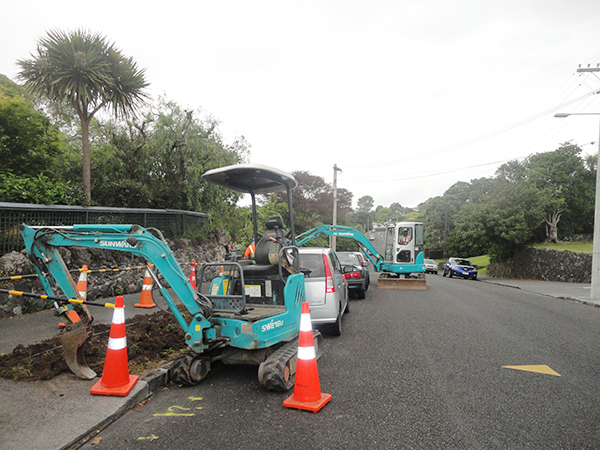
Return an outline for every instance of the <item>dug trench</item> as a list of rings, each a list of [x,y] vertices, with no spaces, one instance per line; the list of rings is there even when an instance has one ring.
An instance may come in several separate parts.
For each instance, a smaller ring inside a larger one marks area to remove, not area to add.
[[[187,350],[184,332],[171,312],[160,311],[146,315],[137,315],[126,321],[127,350],[130,374],[142,376],[170,361]],[[59,334],[54,337],[26,347],[17,346],[11,353],[0,356],[0,377],[20,381],[30,381],[47,380],[70,371],[64,359]],[[89,367],[101,376],[105,359],[111,324],[93,324],[93,334],[83,347],[86,361]]]

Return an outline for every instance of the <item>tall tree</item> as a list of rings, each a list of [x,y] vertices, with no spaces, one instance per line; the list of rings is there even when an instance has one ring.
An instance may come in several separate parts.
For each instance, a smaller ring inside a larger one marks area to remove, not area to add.
[[[104,108],[112,109],[116,116],[126,116],[135,112],[145,101],[147,97],[145,89],[148,85],[144,76],[144,70],[140,70],[132,58],[126,57],[102,35],[84,30],[65,32],[56,30],[50,32],[39,41],[36,51],[32,58],[17,61],[20,68],[19,77],[32,92],[56,102],[66,103],[76,112],[81,124],[82,150],[82,176],[84,193],[89,203],[91,199],[91,184],[89,126],[92,119],[97,112]]]
[[[514,161],[499,168],[496,177],[512,182],[528,185],[538,190],[541,194],[539,201],[543,204],[545,212],[543,220],[546,230],[546,240],[551,241],[558,241],[559,234],[558,223],[563,219],[561,227],[565,229],[565,234],[588,231],[591,227],[591,220],[593,216],[595,173],[586,167],[586,163],[581,156],[582,149],[576,145],[566,142],[554,151],[534,154],[521,163]]]
[[[325,181],[323,177],[316,176],[306,171],[294,171],[292,174],[298,182],[298,186],[293,192],[294,215],[296,232],[299,234],[322,224],[331,224],[333,216],[333,187]],[[338,225],[346,223],[348,213],[352,212],[352,193],[343,188],[337,188]],[[287,203],[285,193],[279,193],[275,196],[263,196],[263,205],[270,202]]]
[[[357,202],[357,212],[365,213],[369,213],[373,207],[374,205],[374,199],[370,196],[367,195],[360,198]]]

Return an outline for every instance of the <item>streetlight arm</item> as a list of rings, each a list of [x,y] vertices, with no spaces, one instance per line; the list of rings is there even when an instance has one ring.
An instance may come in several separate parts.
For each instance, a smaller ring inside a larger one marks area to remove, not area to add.
[[[553,116],[556,118],[564,118],[573,115],[600,115],[600,113],[557,113]]]

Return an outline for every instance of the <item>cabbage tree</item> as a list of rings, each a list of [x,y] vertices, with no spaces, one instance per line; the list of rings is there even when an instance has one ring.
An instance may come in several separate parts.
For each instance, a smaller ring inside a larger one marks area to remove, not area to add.
[[[102,35],[84,30],[71,32],[51,31],[40,40],[31,58],[17,61],[20,68],[19,77],[30,91],[57,103],[65,103],[75,111],[81,122],[82,143],[83,189],[88,202],[91,202],[91,187],[89,125],[95,114],[102,109],[112,110],[116,116],[126,116],[133,113],[144,104],[147,97],[145,89],[148,85],[144,76],[144,70],[140,70],[132,58],[126,57]]]

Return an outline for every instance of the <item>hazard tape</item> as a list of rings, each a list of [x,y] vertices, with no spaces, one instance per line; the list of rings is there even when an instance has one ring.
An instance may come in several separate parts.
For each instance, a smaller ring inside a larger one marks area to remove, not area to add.
[[[108,308],[115,308],[115,304],[109,303],[101,303],[71,298],[72,299],[51,296],[42,294],[29,293],[20,291],[0,289],[0,293],[16,296],[35,298],[54,301],[60,303],[65,303],[82,304],[94,306],[98,306]]]
[[[87,270],[79,269],[75,269],[68,271],[73,273],[78,272],[82,273],[84,272],[88,274],[112,272],[127,271],[145,269],[147,266],[137,266],[133,267],[118,268]],[[29,278],[38,277],[38,274],[30,274],[26,275],[22,275],[5,277],[0,278],[0,282],[9,281],[14,281]],[[194,262],[188,262],[186,263],[181,263],[180,266],[190,265]],[[148,262],[148,266],[154,267],[154,265]],[[202,266],[206,263],[200,263],[196,265]],[[43,273],[44,276],[47,276],[47,273]],[[219,262],[223,262],[223,260]]]
[[[18,280],[22,279],[27,278],[37,277],[39,275],[35,274],[30,274],[28,275],[22,275],[16,276],[4,277],[0,278],[0,282],[7,281]]]

